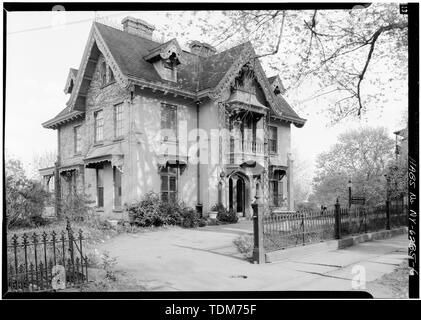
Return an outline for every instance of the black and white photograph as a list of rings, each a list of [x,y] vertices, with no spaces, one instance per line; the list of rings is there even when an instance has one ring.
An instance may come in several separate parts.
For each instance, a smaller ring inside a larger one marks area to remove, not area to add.
[[[418,4],[374,3],[305,4],[299,3],[261,5],[250,3],[212,7],[171,3],[158,6],[109,7],[99,4],[44,3],[41,7],[4,3],[3,114],[3,195],[2,246],[3,298],[40,295],[59,296],[126,292],[149,294],[161,292],[175,296],[187,292],[253,292],[311,292],[349,292],[377,299],[418,299],[418,89],[418,44],[410,41],[409,32],[416,32],[418,42]],[[208,312],[254,314],[252,305],[236,311],[221,307]],[[170,308],[167,313],[199,317],[199,310]]]

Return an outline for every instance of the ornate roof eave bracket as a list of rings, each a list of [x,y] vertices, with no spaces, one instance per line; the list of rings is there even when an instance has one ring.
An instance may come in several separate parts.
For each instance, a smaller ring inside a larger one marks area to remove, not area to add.
[[[249,111],[256,113],[259,113],[263,115],[266,115],[268,111],[268,108],[266,107],[256,106],[252,104],[248,104],[243,102],[226,102],[225,105],[226,109],[230,110],[237,109],[241,109]]]
[[[178,62],[178,63],[185,64],[188,62],[181,48],[176,39],[173,39],[163,44],[154,49],[147,55],[143,58],[147,61],[151,61],[159,57],[162,59],[168,59],[174,54]]]
[[[64,124],[75,120],[79,118],[83,118],[85,114],[84,112],[79,111],[77,112],[71,113],[56,119],[52,119],[48,121],[43,123],[42,125],[44,128],[53,129],[57,129],[59,126]]]
[[[307,121],[307,119],[306,119],[291,117],[284,115],[284,114],[280,116],[272,114],[271,117],[278,120],[289,122],[293,123],[297,128],[302,128],[305,124]]]
[[[196,93],[176,88],[170,86],[163,83],[155,83],[141,79],[133,77],[129,77],[129,88],[135,85],[141,88],[141,89],[148,88],[154,91],[162,91],[164,95],[170,93],[174,95],[174,97],[178,96],[190,99],[196,101],[198,98]]]
[[[95,43],[107,61],[112,71],[117,82],[121,87],[125,88],[129,87],[130,84],[127,78],[122,72],[111,53],[95,24],[93,24],[88,39],[78,71],[78,72],[70,98],[67,104],[73,111],[81,86],[82,82],[85,76],[86,68],[89,61],[89,56]]]

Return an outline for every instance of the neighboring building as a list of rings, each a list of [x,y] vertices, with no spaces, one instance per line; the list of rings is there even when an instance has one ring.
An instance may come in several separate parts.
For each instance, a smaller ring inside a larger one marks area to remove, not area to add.
[[[176,38],[162,44],[152,40],[154,27],[141,20],[128,17],[123,20],[123,31],[95,22],[92,27],[79,69],[70,69],[65,88],[70,97],[65,109],[52,119],[42,124],[45,128],[56,129],[58,134],[58,159],[55,170],[41,170],[46,176],[55,174],[56,199],[82,190],[96,202],[96,209],[106,217],[122,218],[123,205],[139,199],[148,191],[159,192],[164,199],[178,199],[206,214],[213,204],[220,203],[244,216],[251,216],[251,204],[259,184],[264,204],[282,210],[293,210],[292,163],[290,142],[291,124],[301,128],[306,120],[300,118],[283,98],[284,89],[278,76],[267,78],[251,44],[248,42],[219,53],[210,45],[196,41],[190,43],[190,52],[181,50]],[[201,145],[198,152],[195,147]]]

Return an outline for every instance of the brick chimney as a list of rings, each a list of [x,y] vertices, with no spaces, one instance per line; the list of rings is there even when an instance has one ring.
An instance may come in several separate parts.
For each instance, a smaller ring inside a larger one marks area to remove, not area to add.
[[[204,43],[194,40],[189,44],[190,52],[198,56],[204,57],[208,57],[213,55],[216,53],[216,49],[212,46],[208,44],[203,42]]]
[[[152,40],[152,36],[153,32],[155,29],[155,27],[140,19],[138,19],[131,17],[125,17],[122,21],[123,29],[124,31],[129,33],[134,34],[147,39]]]

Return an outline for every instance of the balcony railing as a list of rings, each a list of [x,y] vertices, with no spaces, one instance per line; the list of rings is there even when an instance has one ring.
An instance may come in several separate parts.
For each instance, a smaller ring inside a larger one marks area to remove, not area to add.
[[[258,154],[263,154],[264,152],[264,145],[263,143],[251,140],[231,139],[230,142],[230,153],[237,153]]]

